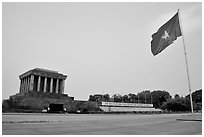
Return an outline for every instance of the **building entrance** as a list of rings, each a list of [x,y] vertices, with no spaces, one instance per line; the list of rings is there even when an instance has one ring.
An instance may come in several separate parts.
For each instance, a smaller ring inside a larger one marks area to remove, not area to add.
[[[63,112],[64,111],[63,104],[56,104],[50,103],[49,106],[50,110],[48,111],[53,112],[58,112],[56,113]]]

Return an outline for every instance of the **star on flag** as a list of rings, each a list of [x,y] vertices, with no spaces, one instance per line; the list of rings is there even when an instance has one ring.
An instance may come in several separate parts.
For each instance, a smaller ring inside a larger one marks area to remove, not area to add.
[[[166,31],[165,31],[163,36],[161,37],[166,40],[169,36],[168,32]]]

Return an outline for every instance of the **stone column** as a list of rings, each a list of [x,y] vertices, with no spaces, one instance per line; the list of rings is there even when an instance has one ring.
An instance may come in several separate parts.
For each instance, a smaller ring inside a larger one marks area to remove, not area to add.
[[[59,88],[58,90],[59,86],[59,79],[57,79],[56,84],[56,92],[58,95]]]
[[[30,83],[30,76],[28,76],[28,82],[27,87],[27,91],[29,91]]]
[[[34,75],[31,75],[30,77],[29,90],[32,91],[33,91],[34,78]]]
[[[64,94],[64,88],[65,80],[62,80],[61,87],[60,88],[61,92],[59,93]]]
[[[28,76],[28,80],[27,87],[27,93],[29,90],[30,80],[30,76]]]
[[[23,81],[25,82],[23,82],[24,84],[23,83],[24,87],[23,85],[24,88],[24,92],[26,92],[26,79],[25,77]]]
[[[20,79],[20,94],[22,91],[22,79]]]
[[[28,77],[26,77],[26,92],[28,92]]]
[[[23,78],[22,81],[23,81],[22,84],[22,91],[25,92],[25,78]]]
[[[40,91],[41,77],[41,76],[38,77],[38,78],[37,91]]]
[[[25,77],[25,92],[27,92],[27,85],[28,81],[27,83],[27,77]]]
[[[25,91],[28,92],[28,77],[25,77],[26,84],[25,85],[26,88]]]
[[[30,76],[28,76],[28,79],[27,82],[28,80],[27,85],[27,93],[29,90],[30,80]]]
[[[22,85],[21,83],[22,88],[21,86],[21,91],[24,92],[24,77],[22,80]]]
[[[50,85],[50,93],[52,93],[53,85],[53,78],[51,78]]]
[[[28,76],[28,85],[27,86],[29,92],[30,86],[30,76]]]
[[[44,92],[46,92],[47,86],[47,77],[45,77],[44,82]]]

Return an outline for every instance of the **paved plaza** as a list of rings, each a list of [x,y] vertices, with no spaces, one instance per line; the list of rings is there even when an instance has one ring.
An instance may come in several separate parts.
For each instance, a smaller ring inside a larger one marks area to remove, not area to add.
[[[200,119],[200,121],[189,121],[175,120],[178,119],[185,119],[186,116],[189,120],[190,114],[144,114],[146,115],[138,114],[43,114],[11,114],[2,114],[2,135],[19,135],[23,134],[30,135],[196,135],[202,135],[202,118],[201,114],[196,114],[196,119]]]

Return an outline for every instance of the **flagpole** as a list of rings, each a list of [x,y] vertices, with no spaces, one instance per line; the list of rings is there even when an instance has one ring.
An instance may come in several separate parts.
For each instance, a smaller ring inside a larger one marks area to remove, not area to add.
[[[183,41],[183,45],[185,58],[186,68],[188,81],[189,91],[190,96],[191,108],[193,119],[195,119],[194,114],[193,108],[193,104],[191,90],[190,80],[189,71],[187,59],[187,56],[185,44],[183,31],[180,15],[180,11],[178,8],[178,14],[180,27]]]

